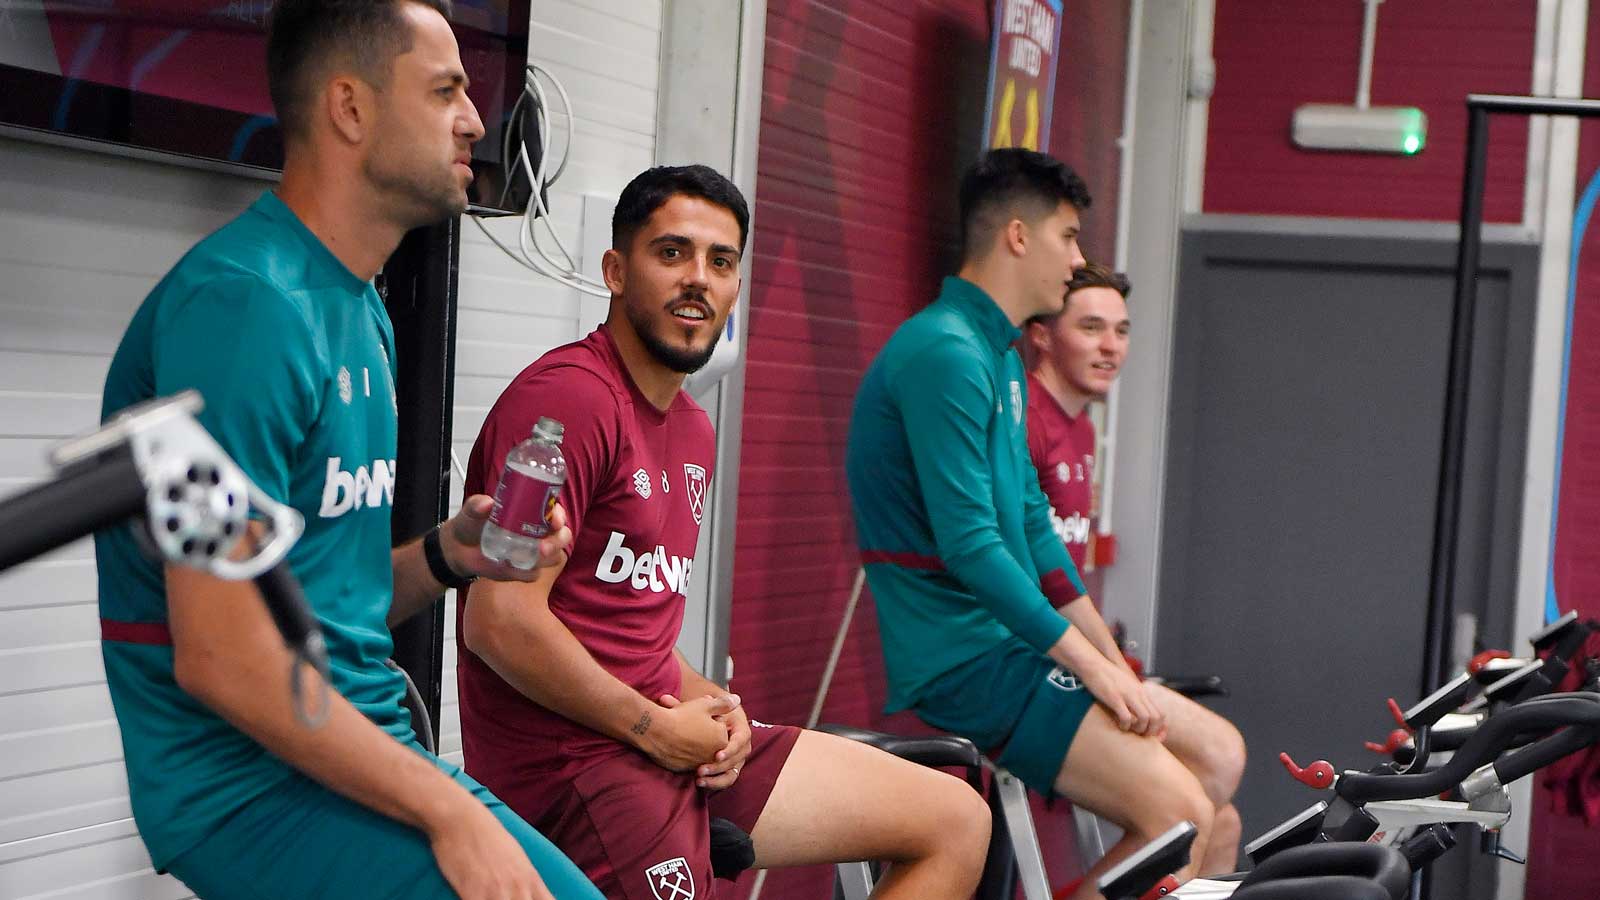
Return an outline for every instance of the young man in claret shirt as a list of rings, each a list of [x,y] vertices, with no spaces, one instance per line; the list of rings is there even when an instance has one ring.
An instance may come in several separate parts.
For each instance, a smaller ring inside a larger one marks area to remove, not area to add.
[[[1096,430],[1087,409],[1091,402],[1105,400],[1127,356],[1131,326],[1126,300],[1131,290],[1127,276],[1090,261],[1073,273],[1062,311],[1033,316],[1024,323],[1022,347],[1027,363],[1027,438],[1029,453],[1058,535],[1081,571],[1085,566],[1092,528]],[[1215,808],[1210,839],[1196,869],[1201,876],[1234,871],[1241,823],[1231,800],[1245,765],[1245,743],[1235,727],[1213,711],[1161,685],[1146,682],[1147,693],[1166,718],[1165,746],[1197,779]],[[1083,618],[1094,610],[1087,596],[1074,599]]]
[[[494,491],[507,453],[542,416],[561,421],[568,476],[560,496],[574,537],[566,565],[525,586],[478,582],[462,603],[458,631],[463,742],[467,768],[563,849],[609,898],[691,900],[713,894],[707,818],[726,818],[751,835],[759,869],[869,858],[893,862],[876,897],[968,897],[979,877],[989,833],[987,807],[961,780],[831,735],[750,720],[737,697],[693,670],[675,648],[714,472],[715,439],[709,417],[682,389],[683,379],[708,361],[738,296],[748,223],[747,205],[735,185],[704,165],[648,169],[622,191],[613,220],[613,243],[601,266],[612,295],[607,321],[588,337],[547,353],[517,377],[492,408],[470,458],[467,489]]]

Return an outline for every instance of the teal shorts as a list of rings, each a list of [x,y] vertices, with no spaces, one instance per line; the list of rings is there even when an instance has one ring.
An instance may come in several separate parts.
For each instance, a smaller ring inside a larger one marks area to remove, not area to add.
[[[279,900],[283,898],[379,898],[398,900],[452,900],[457,896],[439,871],[426,834],[347,799],[296,772],[289,780],[247,803],[217,831],[170,863],[168,870],[199,896],[211,900]],[[555,900],[602,900],[602,895],[558,849],[458,767],[428,754],[414,743],[411,748],[423,754],[486,805],[524,849]]]
[[[1072,673],[1017,639],[945,673],[924,689],[912,710],[929,725],[970,738],[990,759],[1048,798],[1075,736],[1095,698]]]

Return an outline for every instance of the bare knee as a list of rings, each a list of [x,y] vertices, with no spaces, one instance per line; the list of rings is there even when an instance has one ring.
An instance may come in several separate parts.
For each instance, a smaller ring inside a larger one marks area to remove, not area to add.
[[[1205,772],[1203,780],[1207,793],[1216,806],[1224,806],[1230,802],[1242,778],[1247,758],[1247,752],[1244,740],[1238,729],[1229,722],[1224,722],[1225,726],[1207,744],[1204,755]]]
[[[1181,821],[1191,821],[1202,835],[1210,834],[1218,807],[1207,795],[1198,780],[1191,776],[1187,778],[1168,779],[1131,812],[1130,828],[1144,841],[1152,840]]]
[[[964,781],[939,770],[917,767],[918,774],[897,799],[891,817],[891,830],[898,838],[894,854],[899,862],[955,854],[983,856],[989,840],[991,813],[985,801]]]
[[[940,774],[936,790],[929,791],[922,814],[929,855],[940,855],[965,868],[980,869],[986,856],[991,834],[991,812],[984,799],[963,781],[952,776]]]

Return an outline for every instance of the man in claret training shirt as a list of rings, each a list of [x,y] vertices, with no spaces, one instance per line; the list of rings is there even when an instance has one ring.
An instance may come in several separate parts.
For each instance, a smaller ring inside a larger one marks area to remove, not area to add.
[[[607,321],[589,337],[546,354],[517,377],[493,406],[471,454],[466,489],[494,491],[507,454],[542,416],[561,421],[568,476],[560,495],[574,537],[569,560],[532,584],[476,583],[458,612],[459,672],[464,755],[468,769],[570,855],[609,898],[685,900],[712,895],[707,818],[726,818],[752,835],[758,868],[869,859],[893,862],[878,897],[969,897],[979,877],[989,834],[989,813],[980,798],[958,779],[835,736],[748,720],[738,698],[693,670],[675,648],[714,471],[715,438],[707,414],[681,388],[684,378],[707,362],[737,298],[749,215],[734,184],[705,166],[651,168],[628,185],[620,196],[602,272],[612,295]]]
[[[1073,273],[1062,310],[1030,317],[1023,325],[1022,348],[1028,365],[1026,418],[1028,450],[1042,490],[1051,507],[1051,521],[1080,570],[1086,561],[1094,509],[1092,487],[1097,432],[1087,410],[1089,403],[1106,398],[1127,355],[1131,325],[1126,301],[1131,288],[1126,276],[1091,261]],[[1195,777],[1215,808],[1212,831],[1196,871],[1202,876],[1234,871],[1241,820],[1231,801],[1243,772],[1246,752],[1243,738],[1230,722],[1200,704],[1160,684],[1146,682],[1148,696],[1166,717],[1164,745]],[[1096,620],[1090,627],[1104,630],[1088,596],[1073,599],[1077,609],[1067,614]]]

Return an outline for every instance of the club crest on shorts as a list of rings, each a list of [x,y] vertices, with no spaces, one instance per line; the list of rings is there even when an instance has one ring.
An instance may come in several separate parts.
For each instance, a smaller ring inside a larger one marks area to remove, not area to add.
[[[1082,689],[1082,684],[1075,674],[1059,666],[1055,666],[1047,677],[1047,681],[1054,686],[1065,691],[1077,691]]]
[[[644,871],[655,900],[692,900],[696,896],[692,873],[684,857],[678,857],[657,864]]]
[[[644,469],[640,468],[633,474],[632,479],[634,489],[639,496],[643,499],[649,499],[652,494],[651,478],[648,472]]]
[[[706,470],[702,467],[694,464],[684,463],[683,468],[685,473],[687,492],[691,513],[697,525],[702,524],[707,489]]]

